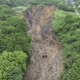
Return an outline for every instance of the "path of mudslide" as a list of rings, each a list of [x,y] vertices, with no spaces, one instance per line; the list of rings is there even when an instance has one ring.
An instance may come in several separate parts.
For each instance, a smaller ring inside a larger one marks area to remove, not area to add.
[[[63,68],[63,52],[60,44],[59,43],[59,42],[55,34],[52,29],[53,13],[54,15],[55,8],[52,6],[47,6],[40,8],[35,6],[31,8],[27,10],[26,9],[25,16],[28,23],[29,29],[29,34],[31,34],[32,38],[32,49],[31,58],[30,65],[25,78],[24,80],[59,80],[60,74],[62,72]]]

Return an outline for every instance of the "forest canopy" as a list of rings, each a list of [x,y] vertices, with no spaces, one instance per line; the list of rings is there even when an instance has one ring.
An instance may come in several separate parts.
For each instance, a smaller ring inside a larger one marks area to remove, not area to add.
[[[23,78],[26,72],[27,67],[29,63],[29,61],[26,61],[29,59],[31,48],[31,43],[30,45],[31,38],[29,34],[27,32],[27,24],[24,19],[17,16],[16,17],[15,11],[11,8],[9,7],[11,6],[6,5],[6,0],[2,0],[2,3],[5,5],[0,5],[0,80],[23,80]]]
[[[63,73],[61,77],[61,80],[79,80],[80,78],[80,15],[77,15],[73,13],[66,12],[59,10],[58,9],[55,13],[54,20],[53,22],[54,26],[53,28],[56,33],[57,34],[62,45],[64,50],[64,52],[66,59],[64,63],[64,68],[65,68]]]
[[[80,15],[76,15],[74,12],[78,10],[80,13],[80,0],[73,0],[75,1],[75,5],[71,4],[67,4],[66,5],[65,0],[0,0],[0,80],[23,80],[23,78],[26,72],[28,65],[30,61],[29,61],[31,49],[31,36],[28,34],[27,29],[28,31],[27,24],[24,19],[20,16],[17,16],[15,13],[15,9],[17,10],[17,8],[15,7],[21,6],[28,7],[28,5],[32,6],[35,5],[41,7],[45,6],[46,5],[55,5],[56,9],[59,9],[55,12],[53,24],[55,33],[57,34],[62,45],[64,50],[64,54],[66,59],[64,62],[64,70],[62,75],[61,76],[61,80],[79,80],[80,78]],[[18,8],[19,11],[21,9],[19,8]]]

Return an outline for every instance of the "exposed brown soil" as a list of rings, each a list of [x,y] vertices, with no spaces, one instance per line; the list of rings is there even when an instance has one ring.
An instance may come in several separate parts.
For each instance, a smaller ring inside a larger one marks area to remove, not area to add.
[[[53,31],[52,26],[53,16],[55,9],[53,6],[46,6],[41,8],[39,7],[33,6],[35,7],[33,7],[29,9],[25,12],[25,18],[28,23],[29,29],[29,34],[31,34],[32,38],[32,52],[31,56],[30,65],[27,73],[24,80],[59,80],[60,74],[62,72],[63,68],[63,52],[60,44],[59,43],[59,42],[54,32]]]

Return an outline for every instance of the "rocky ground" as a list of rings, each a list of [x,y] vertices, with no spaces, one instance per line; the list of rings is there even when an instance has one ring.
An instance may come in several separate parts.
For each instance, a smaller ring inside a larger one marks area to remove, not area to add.
[[[60,74],[62,72],[63,68],[63,52],[60,44],[59,43],[58,39],[55,34],[52,28],[53,15],[55,10],[56,9],[52,6],[39,7],[34,6],[32,7],[27,10],[26,10],[25,14],[25,18],[28,23],[29,31],[28,31],[30,35],[31,33],[32,39],[32,50],[30,64],[29,68],[24,80],[59,80]]]

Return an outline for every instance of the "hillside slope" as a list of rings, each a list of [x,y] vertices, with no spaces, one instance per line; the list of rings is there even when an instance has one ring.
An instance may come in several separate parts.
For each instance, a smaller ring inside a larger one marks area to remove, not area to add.
[[[52,27],[53,15],[53,14],[55,10],[56,9],[52,6],[46,6],[41,8],[39,7],[35,7],[35,6],[31,8],[27,10],[26,10],[25,14],[25,18],[28,23],[29,29],[29,34],[31,34],[32,38],[32,49],[31,58],[30,65],[28,71],[24,80],[59,80],[60,74],[62,72],[63,68],[63,52],[60,44],[59,43],[58,39],[53,31]]]

